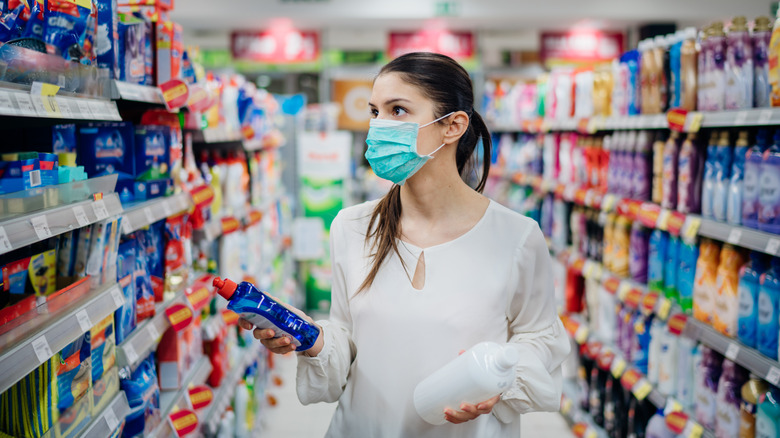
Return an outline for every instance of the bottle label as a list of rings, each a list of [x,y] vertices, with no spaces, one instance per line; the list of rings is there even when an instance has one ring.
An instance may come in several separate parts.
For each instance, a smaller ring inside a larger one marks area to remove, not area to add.
[[[780,219],[780,189],[780,166],[776,163],[765,162],[761,167],[759,183],[759,219],[762,223],[773,224],[777,224]]]
[[[775,424],[773,420],[766,415],[757,415],[756,420],[756,438],[776,438],[780,432],[777,425]]]
[[[740,410],[738,406],[732,404],[721,398],[718,402],[716,428],[716,436],[725,437],[734,437],[738,435],[740,427]]]
[[[743,180],[743,217],[756,219],[758,198],[759,198],[759,178],[760,166],[754,162],[755,158],[747,157],[745,165],[745,172]],[[754,153],[753,151],[748,154]]]
[[[264,317],[260,315],[252,313],[242,313],[241,316],[242,318],[247,320],[258,328],[265,329],[270,329],[274,330],[276,337],[287,337],[290,341],[292,345],[298,347],[302,344],[287,332],[285,332],[283,328],[279,327],[271,321]]]

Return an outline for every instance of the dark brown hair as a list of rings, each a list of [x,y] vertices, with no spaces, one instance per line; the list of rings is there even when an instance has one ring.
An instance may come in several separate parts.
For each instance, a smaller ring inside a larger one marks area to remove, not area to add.
[[[400,56],[383,67],[378,76],[389,73],[397,73],[405,81],[417,87],[434,105],[434,118],[439,118],[451,112],[462,111],[467,113],[470,121],[467,129],[459,141],[456,152],[456,162],[458,171],[463,179],[467,179],[476,169],[475,150],[481,138],[483,153],[482,174],[475,190],[481,193],[486,185],[491,160],[491,139],[488,129],[480,115],[473,109],[474,99],[472,82],[466,70],[452,58],[440,54],[417,52]],[[394,185],[388,194],[383,197],[374,209],[368,226],[366,244],[371,246],[372,267],[358,292],[363,291],[371,286],[382,264],[392,250],[400,256],[396,241],[400,234],[400,221],[402,210],[399,185]]]

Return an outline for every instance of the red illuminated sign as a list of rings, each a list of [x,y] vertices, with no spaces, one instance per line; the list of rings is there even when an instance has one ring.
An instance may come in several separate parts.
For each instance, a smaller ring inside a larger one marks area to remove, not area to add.
[[[418,32],[392,32],[389,37],[388,54],[390,58],[395,58],[407,53],[416,52],[431,52],[443,54],[458,60],[468,59],[475,55],[474,38],[472,32],[452,32],[441,29],[435,29]]]
[[[319,36],[317,32],[301,31],[291,28],[282,28],[263,31],[241,31],[233,32],[231,36],[231,51],[233,59],[267,63],[281,63],[314,62],[319,58]]]

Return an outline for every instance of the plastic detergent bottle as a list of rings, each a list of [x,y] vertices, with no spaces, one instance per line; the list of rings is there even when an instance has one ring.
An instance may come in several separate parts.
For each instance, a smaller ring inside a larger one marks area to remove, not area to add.
[[[628,277],[630,273],[629,268],[630,229],[631,228],[630,221],[623,216],[618,216],[615,223],[615,227],[613,233],[613,240],[614,256],[612,260],[612,266],[615,274],[621,277]]]
[[[745,170],[745,159],[749,144],[748,131],[740,131],[738,137],[734,150],[731,173],[727,198],[727,203],[726,220],[729,224],[736,225],[740,225],[742,219],[743,185]]]
[[[728,336],[732,337],[736,336],[737,328],[739,302],[738,295],[739,271],[745,261],[742,252],[735,247],[729,244],[724,244],[720,254],[720,262],[717,272],[717,291],[715,297],[715,305],[713,315],[713,327],[718,331]]]
[[[697,72],[698,60],[696,45],[697,31],[695,27],[686,28],[682,36],[682,42],[680,48],[680,96],[679,107],[686,110],[691,111],[696,110],[697,97],[698,93],[698,76]]]
[[[718,141],[720,134],[718,131],[712,131],[708,142],[702,188],[701,211],[701,215],[706,218],[714,218],[713,207],[713,196],[715,188],[715,164],[717,153]]]
[[[754,77],[753,56],[753,46],[747,25],[747,19],[743,16],[738,16],[733,19],[726,38],[726,87],[725,106],[726,110],[747,109],[753,107],[753,81]]]
[[[676,131],[672,131],[670,136],[664,147],[663,158],[663,177],[662,181],[663,189],[662,207],[669,209],[676,209],[677,201],[678,156],[679,148],[679,135]]]
[[[775,132],[773,144],[764,152],[759,177],[759,196],[758,229],[774,234],[780,234],[780,130]]]
[[[651,171],[652,173],[651,143],[650,134],[646,131],[640,131],[637,135],[634,155],[633,160],[632,178],[633,192],[633,199],[644,201],[649,200],[651,195]]]
[[[639,221],[635,221],[632,226],[630,239],[629,258],[629,270],[632,279],[641,284],[647,284],[648,264],[648,252],[649,230],[643,226]]]
[[[446,423],[444,410],[448,407],[457,410],[462,403],[474,404],[486,401],[510,387],[516,379],[515,366],[520,359],[520,353],[515,347],[489,342],[482,342],[471,348],[432,374],[416,386],[414,393],[414,406],[419,415],[430,424],[439,425]]]
[[[733,156],[733,150],[730,145],[729,135],[728,131],[722,131],[719,137],[714,164],[714,179],[713,202],[713,215],[716,220],[723,222],[726,220],[727,210],[727,202]]]
[[[666,256],[669,239],[669,235],[665,232],[661,230],[655,229],[651,234],[649,244],[648,271],[648,287],[650,291],[663,292],[664,280],[664,264]]]
[[[695,376],[695,386],[694,390],[695,398],[695,418],[704,427],[711,430],[715,429],[715,423],[717,408],[717,397],[719,381],[722,371],[722,367],[723,357],[716,352],[707,347],[701,346],[701,360],[698,366]]]
[[[696,274],[696,267],[699,254],[699,247],[694,243],[690,243],[680,242],[679,247],[679,271],[677,274],[677,282],[679,293],[679,303],[682,309],[685,313],[691,315],[693,308],[694,289]]]
[[[653,149],[652,153],[653,157],[652,166],[653,177],[651,198],[653,203],[661,205],[663,198],[663,171],[664,157],[663,153],[666,141],[666,133],[660,132],[653,143]]]
[[[712,32],[708,40],[709,45],[711,52],[712,67],[708,74],[709,90],[709,100],[710,104],[707,110],[712,111],[722,111],[725,107],[726,81],[726,36],[722,22],[715,22],[712,26]]]
[[[748,381],[748,372],[730,360],[724,360],[722,367],[723,371],[719,381],[716,402],[716,407],[715,436],[725,438],[738,436],[740,425],[740,415],[741,393],[743,385]]]
[[[751,373],[749,381],[742,386],[741,392],[742,400],[740,408],[740,422],[738,438],[756,438],[756,416],[759,399],[769,389],[769,385]]]
[[[658,369],[658,391],[667,396],[673,395],[677,387],[678,365],[679,337],[673,334],[665,327],[661,332],[660,351]]]
[[[677,372],[677,378],[675,383],[676,391],[676,398],[686,409],[690,409],[694,404],[694,399],[695,373],[697,366],[696,360],[700,357],[699,350],[699,344],[695,341],[683,336],[678,337]]]
[[[778,321],[778,317],[780,313],[780,258],[773,258],[771,262],[771,268],[760,276],[760,281],[758,307],[758,325],[757,348],[764,355],[774,360],[778,359],[778,338],[780,327]]]
[[[669,109],[680,107],[680,96],[681,86],[680,82],[681,78],[681,49],[684,31],[678,29],[678,31],[667,36],[670,42],[669,55]]]
[[[756,438],[775,438],[780,436],[780,389],[771,385],[767,391],[760,396],[756,417]]]
[[[679,267],[681,242],[679,238],[675,236],[670,236],[667,246],[666,256],[664,262],[663,288],[665,297],[675,302],[679,302],[681,296],[679,286]]]
[[[657,413],[653,415],[648,423],[646,431],[645,438],[675,438],[676,434],[673,433],[666,425],[666,421],[663,414],[663,410],[659,409]]]
[[[711,86],[709,77],[712,70],[712,52],[710,46],[711,25],[702,29],[699,35],[699,49],[697,53],[698,73],[698,81],[697,100],[696,105],[699,110],[706,110],[710,107],[709,96]]]
[[[738,295],[739,305],[738,326],[737,335],[739,340],[748,347],[756,348],[757,342],[758,318],[758,299],[760,283],[760,276],[765,272],[768,267],[768,263],[765,256],[759,252],[751,252],[749,262],[741,268],[738,286]]]
[[[677,195],[677,210],[682,213],[698,213],[700,210],[701,194],[701,184],[703,169],[702,155],[697,144],[697,133],[690,133],[680,148],[678,160]]]
[[[651,84],[651,77],[655,68],[655,58],[652,53],[654,42],[651,40],[643,40],[638,43],[638,50],[640,54],[640,62],[639,66],[640,76],[640,91],[641,99],[640,106],[642,114],[652,114],[654,109],[653,88]]]
[[[266,294],[254,287],[251,283],[245,282],[238,284],[228,279],[222,279],[218,277],[212,282],[222,297],[229,301],[227,307],[255,325],[258,329],[273,329],[277,337],[284,336],[289,338],[292,345],[296,346],[297,351],[304,351],[310,349],[316,341],[319,335],[319,329],[313,324],[308,322]]]
[[[720,248],[718,244],[711,240],[707,239],[703,239],[701,243],[699,257],[696,268],[696,277],[694,287],[693,314],[694,318],[704,322],[710,323],[712,319],[716,292],[717,288],[717,271],[719,260]]]
[[[771,107],[780,106],[780,11],[779,9],[772,31],[768,53],[768,62],[769,70],[768,75],[770,88],[771,90],[770,99]]]
[[[763,153],[769,145],[769,132],[765,129],[760,129],[757,133],[755,143],[746,153],[743,186],[742,221],[742,225],[752,228],[758,228],[759,192],[759,176],[763,160]]]
[[[772,23],[769,17],[764,16],[756,18],[752,35],[754,74],[754,107],[762,108],[771,106],[770,98],[771,90],[769,82],[769,47],[772,35]]]

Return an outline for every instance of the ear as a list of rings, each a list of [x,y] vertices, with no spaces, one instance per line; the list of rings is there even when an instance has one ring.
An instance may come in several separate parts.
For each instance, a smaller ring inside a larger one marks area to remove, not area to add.
[[[443,142],[446,144],[457,144],[462,136],[464,135],[468,128],[470,123],[469,117],[465,111],[458,111],[448,117],[448,119],[443,121],[450,124],[445,129]]]

